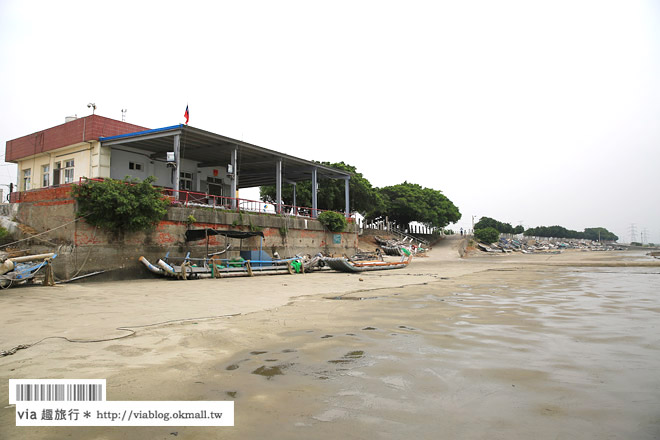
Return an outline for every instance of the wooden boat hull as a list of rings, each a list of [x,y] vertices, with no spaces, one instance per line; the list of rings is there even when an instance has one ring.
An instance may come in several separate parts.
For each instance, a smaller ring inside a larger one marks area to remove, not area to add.
[[[150,272],[163,276],[185,279],[212,278],[221,278],[239,276],[270,275],[283,274],[291,274],[295,273],[293,266],[294,259],[263,261],[256,261],[254,267],[249,259],[241,262],[235,262],[236,266],[219,267],[212,258],[208,263],[201,266],[194,266],[187,264],[175,265],[159,259],[155,265],[150,263],[143,255],[138,260],[143,263]]]
[[[412,256],[409,256],[407,259],[396,262],[371,261],[357,262],[352,262],[345,258],[332,258],[328,257],[324,258],[324,261],[331,269],[343,272],[353,273],[378,270],[386,270],[397,269],[405,267],[410,263]]]

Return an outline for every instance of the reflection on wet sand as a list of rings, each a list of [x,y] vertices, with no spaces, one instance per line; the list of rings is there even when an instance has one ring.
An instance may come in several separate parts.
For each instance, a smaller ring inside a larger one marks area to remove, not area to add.
[[[296,347],[295,356],[287,359],[286,368],[263,369],[269,381],[260,383],[243,375],[233,375],[231,381],[247,388],[235,402],[251,423],[236,432],[253,437],[267,433],[256,427],[267,425],[271,419],[267,414],[278,401],[287,403],[275,410],[280,420],[288,420],[283,436],[330,438],[338,436],[369,438],[369,433],[378,432],[380,437],[400,438],[410,431],[420,438],[436,438],[437,432],[445,432],[440,438],[655,438],[660,432],[660,381],[656,372],[660,364],[660,346],[655,326],[658,322],[657,273],[627,274],[625,270],[617,273],[501,272],[464,277],[458,282],[417,287],[412,291],[367,302],[344,302],[340,309],[333,304],[319,303],[305,313],[317,325],[281,331],[278,335],[281,344]],[[295,323],[296,305],[279,318]],[[279,351],[278,342],[272,341],[269,351]],[[249,398],[257,392],[261,399]]]

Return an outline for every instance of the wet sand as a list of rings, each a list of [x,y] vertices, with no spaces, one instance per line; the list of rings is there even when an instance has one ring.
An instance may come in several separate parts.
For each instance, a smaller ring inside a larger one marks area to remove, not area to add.
[[[109,400],[235,400],[235,428],[15,428],[14,407],[0,406],[0,438],[176,438],[276,438],[435,438],[648,439],[660,437],[660,340],[657,329],[660,316],[660,266],[648,267],[648,259],[623,253],[568,252],[560,255],[481,255],[465,259],[457,259],[456,242],[448,241],[404,270],[351,274],[327,272],[304,275],[189,281],[156,280],[10,289],[0,293],[0,351],[56,334],[74,339],[101,339],[129,334],[116,328],[174,321],[135,329],[135,336],[99,343],[72,343],[53,338],[0,360],[0,401],[7,402],[7,378],[107,378]]]

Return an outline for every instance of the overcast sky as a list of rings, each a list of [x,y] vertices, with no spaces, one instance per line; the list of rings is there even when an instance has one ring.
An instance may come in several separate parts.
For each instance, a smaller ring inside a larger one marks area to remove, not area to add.
[[[457,226],[469,227],[472,216],[487,216],[526,227],[557,224],[576,230],[602,225],[629,242],[631,223],[652,242],[660,242],[660,7],[659,1],[350,1],[208,1],[58,1],[0,0],[0,143],[62,123],[67,115],[88,116],[88,102],[97,103],[97,114],[121,120],[121,109],[127,109],[126,121],[154,129],[183,122],[186,103],[190,108],[190,125],[303,158],[352,164],[377,187],[409,181],[443,191],[459,208],[464,217]],[[0,184],[16,180],[15,165],[0,165]]]

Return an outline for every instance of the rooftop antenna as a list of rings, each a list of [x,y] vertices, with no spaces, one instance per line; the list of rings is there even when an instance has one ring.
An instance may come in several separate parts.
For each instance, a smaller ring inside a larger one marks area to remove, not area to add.
[[[123,109],[121,110],[122,116],[122,122],[125,122],[125,118],[127,110],[128,109]]]
[[[93,116],[95,114],[96,104],[94,103],[88,103],[87,106],[88,108],[92,108],[93,114],[92,112]]]

